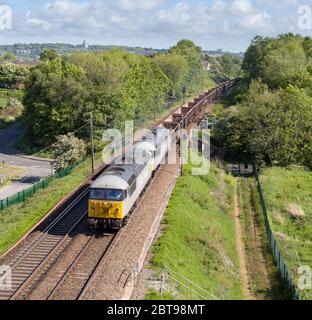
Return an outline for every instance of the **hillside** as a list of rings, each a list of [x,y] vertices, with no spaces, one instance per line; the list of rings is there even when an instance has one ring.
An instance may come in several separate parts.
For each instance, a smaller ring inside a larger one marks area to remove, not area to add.
[[[165,231],[154,247],[153,268],[158,273],[165,265],[187,278],[212,295],[204,294],[209,300],[215,297],[223,300],[232,299],[242,299],[241,282],[239,274],[238,256],[236,252],[234,224],[232,217],[233,185],[233,178],[226,175],[213,164],[210,173],[203,176],[191,176],[191,166],[185,166],[183,176],[179,179],[165,215],[164,225]],[[190,299],[198,299],[200,298],[173,282],[168,286],[172,287],[171,293],[161,297],[153,289],[147,299],[170,299],[175,298]]]

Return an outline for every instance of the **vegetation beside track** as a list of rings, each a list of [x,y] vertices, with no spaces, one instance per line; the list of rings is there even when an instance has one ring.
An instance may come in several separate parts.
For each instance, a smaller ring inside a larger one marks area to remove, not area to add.
[[[163,267],[167,266],[182,275],[220,299],[242,299],[243,297],[240,283],[239,268],[236,250],[234,224],[232,218],[233,186],[233,178],[226,175],[212,163],[210,174],[202,176],[192,176],[190,165],[185,166],[183,177],[179,178],[165,215],[164,223],[165,229],[164,233],[155,245],[152,266],[159,273]],[[199,297],[188,293],[180,287],[174,285],[175,296],[168,294],[160,296],[158,292],[151,290],[146,299],[173,299],[177,297],[184,299],[198,299]]]
[[[281,251],[284,257],[286,263],[290,269],[291,274],[296,284],[298,283],[298,268],[301,266],[308,266],[312,269],[312,250],[311,252],[312,239],[312,172],[296,167],[288,169],[275,167],[263,170],[260,177],[267,208],[271,225]],[[312,290],[306,290],[304,291],[298,291],[302,299],[312,299]]]
[[[48,212],[67,195],[86,179],[91,173],[91,160],[89,159],[73,169],[72,173],[63,178],[53,180],[46,189],[42,189],[22,203],[8,208],[0,212],[0,255],[10,247],[24,235]],[[99,155],[97,160],[100,159]]]
[[[250,288],[255,299],[260,300],[278,300],[290,298],[288,290],[284,287],[277,268],[274,261],[265,228],[264,219],[259,197],[254,178],[247,179],[241,177],[238,181],[239,207],[240,207],[243,230],[243,237],[245,245],[246,261],[250,284]]]
[[[39,190],[35,195],[28,199],[25,203],[10,207],[0,213],[0,255],[17,241],[26,233],[52,208],[81,183],[82,183],[85,178],[91,174],[90,170],[91,166],[89,159],[73,170],[71,174],[61,179],[54,180],[46,189]],[[157,114],[157,119],[162,119],[169,112],[159,111]],[[37,155],[51,158],[51,153],[47,152]],[[211,81],[206,83],[208,87],[213,87],[214,83]],[[101,157],[98,153],[96,161],[100,163]],[[177,103],[171,110],[179,106]],[[198,87],[198,92],[202,92],[201,91]]]

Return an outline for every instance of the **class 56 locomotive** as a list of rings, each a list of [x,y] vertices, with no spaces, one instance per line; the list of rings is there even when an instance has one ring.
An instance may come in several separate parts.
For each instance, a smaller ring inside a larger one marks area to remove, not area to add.
[[[151,131],[149,135],[142,137],[139,141],[135,143],[131,149],[127,151],[127,155],[132,155],[127,158],[127,163],[123,163],[119,164],[113,163],[109,165],[102,175],[98,177],[90,187],[90,191],[88,208],[89,224],[92,229],[98,228],[103,230],[110,229],[121,229],[128,221],[130,215],[136,206],[143,192],[167,156],[172,144],[172,140],[170,131],[164,128],[156,128]]]

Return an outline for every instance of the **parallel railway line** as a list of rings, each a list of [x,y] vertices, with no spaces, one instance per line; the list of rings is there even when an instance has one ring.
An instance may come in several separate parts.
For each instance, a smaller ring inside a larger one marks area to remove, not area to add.
[[[12,272],[11,290],[0,290],[0,300],[14,299],[18,292],[24,288],[34,273],[52,253],[64,246],[70,240],[68,236],[81,222],[87,214],[87,208],[86,206],[88,194],[88,189],[86,189],[50,224],[44,229],[42,233],[35,238],[10,265]]]
[[[92,277],[96,269],[106,254],[116,236],[117,235],[112,233],[100,236],[94,235],[90,237],[77,256],[64,273],[47,298],[47,300],[62,300],[60,299],[74,300],[79,297]]]

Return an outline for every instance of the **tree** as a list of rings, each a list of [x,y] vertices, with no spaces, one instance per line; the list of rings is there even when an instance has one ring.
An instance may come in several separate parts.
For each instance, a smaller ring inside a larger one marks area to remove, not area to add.
[[[173,85],[173,95],[181,94],[181,89],[183,84],[186,80],[187,75],[189,70],[188,63],[184,56],[174,53],[170,53],[166,54],[160,54],[155,56],[154,60],[159,68],[162,70],[171,81]]]
[[[14,54],[10,52],[6,52],[3,57],[3,59],[8,61],[12,61],[16,60],[16,58]]]
[[[311,44],[309,40],[292,34],[285,34],[287,35],[282,35],[275,39],[258,37],[254,38],[246,53],[243,64],[243,69],[248,80],[259,79],[268,84],[271,89],[276,89],[280,87],[286,88],[290,84],[305,88],[311,86],[311,73],[309,72],[309,68],[311,61]]]
[[[222,73],[226,80],[227,79],[233,79],[239,77],[241,69],[241,63],[242,63],[241,59],[238,58],[233,56],[233,55],[227,53],[223,55],[217,59],[219,61],[222,68]]]
[[[309,165],[311,162],[309,157],[312,140],[312,121],[312,98],[308,96],[305,90],[293,86],[289,86],[285,89],[280,89],[275,92],[270,91],[267,85],[257,81],[252,81],[247,97],[240,106],[236,107],[235,112],[230,112],[225,119],[218,124],[214,132],[216,139],[221,146],[226,148],[231,155],[243,155],[243,158],[255,158],[266,162],[271,165],[287,166],[294,163]]]
[[[64,63],[60,57],[52,61],[46,61],[34,68],[31,73],[26,88],[24,99],[25,111],[29,124],[27,133],[33,139],[34,143],[40,146],[51,144],[57,136],[74,130],[85,124],[80,114],[85,110],[88,93],[86,86],[87,81],[84,70],[73,64]]]
[[[53,152],[54,152],[55,166],[56,170],[59,171],[63,170],[67,168],[83,158],[86,154],[86,146],[84,141],[77,138],[72,133],[65,135],[61,135],[57,137]]]
[[[25,82],[29,75],[29,69],[27,66],[23,65],[19,65],[8,62],[7,63],[1,64],[0,65],[0,82],[9,84],[10,85],[18,83],[22,83]]]
[[[40,54],[40,61],[44,61],[44,62],[48,61],[52,61],[58,58],[59,56],[59,55],[56,49],[44,49]]]
[[[201,48],[194,43],[190,40],[185,39],[178,42],[177,45],[169,49],[169,53],[177,54],[183,56],[187,60],[188,64],[188,74],[186,78],[186,83],[190,91],[196,84],[196,80],[200,75],[203,70],[202,65],[202,55]]]

